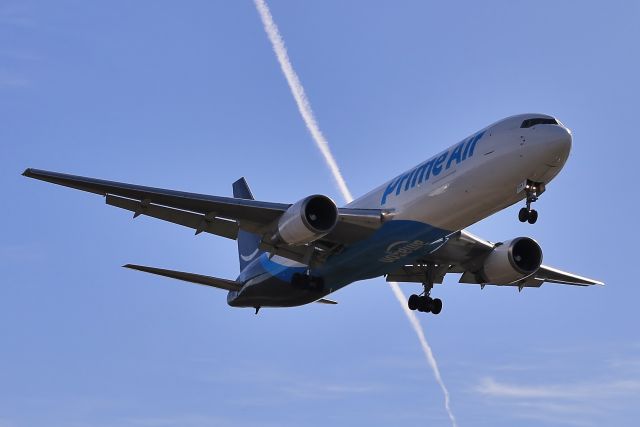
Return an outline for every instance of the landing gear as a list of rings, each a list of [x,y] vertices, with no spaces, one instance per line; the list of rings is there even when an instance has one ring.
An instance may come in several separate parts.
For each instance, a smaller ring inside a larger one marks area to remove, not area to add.
[[[435,316],[441,312],[443,305],[442,300],[438,298],[431,298],[430,293],[433,287],[433,271],[435,266],[430,266],[427,270],[424,286],[424,292],[420,295],[412,294],[408,300],[408,308],[413,311],[415,310],[427,313],[432,312]]]
[[[431,301],[431,312],[436,315],[440,313],[442,310],[443,304],[441,299],[437,298],[436,298]]]
[[[415,294],[410,296],[408,303],[409,310],[416,310],[422,312],[428,313],[430,312],[436,315],[440,313],[442,309],[443,305],[442,300],[438,298],[434,299],[426,295],[419,296]]]
[[[531,224],[537,223],[536,222],[538,218],[538,213],[537,211],[533,209],[529,210],[525,207],[524,207],[520,209],[518,216],[520,221],[523,222],[528,222]]]
[[[544,190],[544,184],[539,183],[535,183],[531,181],[527,181],[525,186],[526,196],[526,207],[521,208],[518,215],[520,222],[527,222],[530,224],[535,224],[538,218],[538,212],[531,208],[531,204],[537,200],[539,196]]]

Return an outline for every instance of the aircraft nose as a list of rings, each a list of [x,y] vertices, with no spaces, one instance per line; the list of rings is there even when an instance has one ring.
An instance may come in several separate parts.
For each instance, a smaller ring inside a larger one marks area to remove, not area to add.
[[[547,133],[544,138],[549,154],[548,160],[550,165],[557,166],[563,165],[569,156],[572,144],[572,135],[570,130],[563,126],[550,126]]]

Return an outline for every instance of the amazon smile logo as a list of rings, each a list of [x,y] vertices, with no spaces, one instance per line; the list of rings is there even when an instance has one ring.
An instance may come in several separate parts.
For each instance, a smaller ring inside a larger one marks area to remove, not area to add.
[[[420,240],[416,240],[411,242],[407,241],[399,241],[392,244],[387,247],[385,256],[378,260],[382,262],[389,263],[394,262],[411,254],[427,245],[428,244]]]
[[[251,254],[247,255],[240,254],[240,256],[243,261],[248,262],[252,260],[255,257],[259,250],[257,247]]]

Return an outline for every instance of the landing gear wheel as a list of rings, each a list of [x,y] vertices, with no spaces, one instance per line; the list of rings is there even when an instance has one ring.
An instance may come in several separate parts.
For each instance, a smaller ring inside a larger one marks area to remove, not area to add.
[[[419,296],[417,295],[411,295],[408,301],[408,305],[411,310],[415,310],[426,313],[432,312],[434,314],[439,314],[442,309],[442,302],[439,298],[433,299],[430,295],[434,285],[436,274],[443,270],[438,270],[441,266],[434,264],[426,264],[425,279],[423,283],[424,293]],[[528,215],[528,209],[527,211],[527,217]]]
[[[529,218],[529,210],[525,207],[524,207],[520,209],[518,216],[519,220],[524,223],[525,221],[526,223]]]
[[[442,300],[438,298],[432,300],[431,308],[431,312],[435,315],[439,314],[441,312],[443,304],[442,305]]]
[[[538,217],[537,211],[531,209],[531,205],[538,200],[540,194],[545,191],[544,183],[538,183],[528,180],[527,181],[525,186],[526,196],[526,207],[521,208],[518,214],[518,217],[521,222],[529,222],[529,224],[533,224],[537,221]]]
[[[432,308],[432,301],[433,301],[430,297],[426,296],[422,296],[424,297],[420,297],[418,309],[418,311],[426,313],[431,312]]]
[[[417,295],[413,294],[409,297],[408,302],[408,308],[413,311],[417,309],[420,305],[420,297]]]

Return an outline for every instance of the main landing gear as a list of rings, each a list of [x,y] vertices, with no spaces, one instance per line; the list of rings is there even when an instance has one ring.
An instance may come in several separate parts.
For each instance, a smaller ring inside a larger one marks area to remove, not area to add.
[[[424,291],[421,295],[412,294],[408,300],[408,308],[413,311],[414,310],[427,313],[432,312],[435,316],[441,312],[443,305],[442,300],[438,298],[431,298],[430,293],[433,287],[433,279],[434,267],[430,266],[427,270],[425,283],[423,283]]]
[[[409,310],[416,310],[427,313],[430,312],[436,315],[440,313],[442,309],[443,305],[442,300],[438,298],[432,298],[428,295],[418,295],[414,294],[409,297],[408,304]]]
[[[518,215],[520,222],[527,222],[530,224],[535,224],[538,218],[538,212],[531,208],[531,204],[537,200],[539,196],[544,190],[542,184],[531,182],[533,181],[528,181],[525,187],[526,195],[526,207],[521,208]]]

